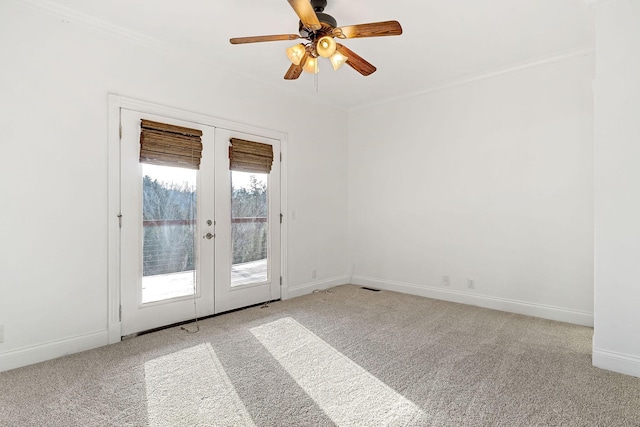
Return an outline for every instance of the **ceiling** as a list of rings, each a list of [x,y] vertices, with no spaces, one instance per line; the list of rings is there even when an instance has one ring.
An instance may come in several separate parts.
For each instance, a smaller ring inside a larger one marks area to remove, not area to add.
[[[138,33],[162,43],[169,49],[192,55],[215,67],[333,105],[352,108],[410,94],[555,55],[594,47],[594,25],[592,8],[583,0],[330,0],[325,11],[337,19],[338,26],[398,19],[405,32],[400,36],[345,40],[344,44],[377,67],[377,72],[365,78],[347,66],[333,72],[328,60],[321,60],[317,91],[313,75],[304,73],[297,81],[285,81],[283,77],[290,64],[284,50],[296,42],[288,41],[235,45],[229,43],[230,37],[297,33],[298,18],[286,0],[50,0],[50,4],[59,10],[69,9],[77,17],[84,17],[110,28],[121,28],[130,33]]]

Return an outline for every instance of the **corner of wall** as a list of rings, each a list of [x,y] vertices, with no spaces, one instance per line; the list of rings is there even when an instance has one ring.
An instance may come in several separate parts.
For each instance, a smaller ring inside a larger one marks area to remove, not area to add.
[[[301,296],[312,293],[316,291],[325,290],[333,287],[342,285],[350,283],[350,278],[348,275],[344,275],[323,280],[311,282],[300,285],[294,287],[288,288],[287,295],[287,299],[293,298]]]
[[[640,377],[640,357],[618,353],[597,348],[594,345],[592,359],[592,363],[595,367],[631,376]]]

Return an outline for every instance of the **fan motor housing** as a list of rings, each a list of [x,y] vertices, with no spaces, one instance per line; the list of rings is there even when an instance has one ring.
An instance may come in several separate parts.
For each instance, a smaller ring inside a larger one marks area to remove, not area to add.
[[[337,27],[337,21],[332,16],[322,12],[316,12],[316,15],[322,26],[322,27],[315,35],[306,28],[300,20],[299,23],[299,34],[304,38],[320,37],[326,33],[330,33],[333,29]]]
[[[333,29],[337,27],[337,22],[335,18],[323,12],[327,4],[327,0],[310,0],[310,3],[318,18],[322,26],[322,28],[315,33],[305,27],[300,20],[299,25],[299,34],[304,38],[314,39],[321,37],[326,34],[330,33]]]
[[[332,17],[332,16],[322,12],[316,12],[316,14],[321,24],[323,24],[323,28],[326,25],[332,28],[332,29],[337,27],[337,23],[336,19]]]

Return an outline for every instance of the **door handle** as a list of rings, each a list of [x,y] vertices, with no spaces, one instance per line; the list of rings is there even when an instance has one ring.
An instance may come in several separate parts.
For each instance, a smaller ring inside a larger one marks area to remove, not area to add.
[[[207,234],[203,236],[203,238],[210,239],[211,239],[216,236],[215,235],[209,232]]]

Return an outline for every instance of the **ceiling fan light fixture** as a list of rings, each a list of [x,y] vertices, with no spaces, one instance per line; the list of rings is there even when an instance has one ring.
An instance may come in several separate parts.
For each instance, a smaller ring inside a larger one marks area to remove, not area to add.
[[[305,46],[302,44],[297,44],[288,48],[286,51],[287,56],[291,62],[295,65],[299,65],[306,52]]]
[[[280,34],[230,38],[230,43],[234,45],[239,44],[279,41],[306,40],[285,50],[291,64],[284,76],[284,80],[294,80],[299,78],[303,71],[313,74],[318,74],[318,58],[322,57],[330,59],[334,70],[338,70],[345,63],[363,76],[368,76],[376,71],[376,67],[371,64],[357,54],[338,42],[344,39],[350,39],[401,35],[403,31],[399,22],[394,20],[367,23],[338,27],[336,19],[324,12],[328,0],[287,0],[289,4],[299,19],[299,34]]]
[[[341,66],[345,64],[348,58],[346,56],[339,52],[335,52],[334,54],[329,57],[329,59],[333,67],[334,71],[338,70]]]
[[[304,71],[311,74],[315,74],[319,72],[317,60],[317,58],[310,56],[309,56],[305,63],[303,67],[303,71]]]
[[[336,43],[332,36],[324,36],[317,40],[316,49],[317,53],[321,56],[327,58],[331,57],[335,53],[336,49]]]

